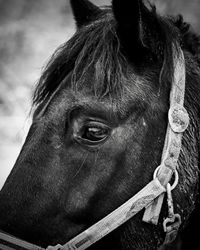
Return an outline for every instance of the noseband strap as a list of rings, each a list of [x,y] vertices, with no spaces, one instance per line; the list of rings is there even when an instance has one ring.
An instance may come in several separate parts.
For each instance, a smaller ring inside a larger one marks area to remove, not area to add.
[[[30,243],[22,240],[15,237],[2,232],[0,232],[0,249],[3,250],[36,250],[44,250],[44,248],[42,248],[33,244]]]

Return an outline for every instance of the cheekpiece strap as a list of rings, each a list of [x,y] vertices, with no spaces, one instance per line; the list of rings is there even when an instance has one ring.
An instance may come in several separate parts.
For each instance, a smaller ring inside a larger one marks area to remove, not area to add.
[[[166,188],[172,177],[175,172],[177,176],[179,174],[176,170],[177,164],[181,150],[182,142],[182,137],[183,133],[187,128],[189,124],[189,116],[186,110],[183,105],[184,104],[185,90],[185,77],[186,79],[185,61],[183,52],[180,47],[177,52],[174,47],[173,51],[174,57],[174,74],[170,96],[170,108],[168,114],[168,124],[164,147],[162,155],[161,164],[157,172],[157,177],[161,184]],[[162,194],[152,202],[146,209],[143,217],[143,221],[157,225],[158,223],[160,213],[163,202],[164,194]]]

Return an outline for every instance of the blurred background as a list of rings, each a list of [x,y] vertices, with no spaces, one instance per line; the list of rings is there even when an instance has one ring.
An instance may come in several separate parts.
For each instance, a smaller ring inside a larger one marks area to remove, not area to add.
[[[31,122],[30,110],[31,104],[31,98],[35,84],[41,73],[43,67],[47,62],[50,56],[59,45],[68,40],[75,30],[74,22],[68,0],[0,0],[0,190],[19,153]],[[200,0],[150,0],[156,4],[160,13],[175,14],[181,13],[188,22],[190,22],[196,31],[200,32]],[[109,5],[112,0],[90,0],[98,5]]]

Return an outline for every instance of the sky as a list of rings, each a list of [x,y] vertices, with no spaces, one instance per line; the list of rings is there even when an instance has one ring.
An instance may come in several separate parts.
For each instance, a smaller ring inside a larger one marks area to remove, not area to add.
[[[74,22],[69,4],[69,0],[0,0],[0,189],[3,184],[13,165],[18,155],[31,122],[31,118],[29,115],[31,101],[31,97],[35,84],[41,73],[42,69],[56,48],[70,38],[75,30]],[[150,0],[157,5],[160,12],[174,14],[180,13],[184,14],[186,20],[193,24],[196,30],[199,30],[198,24],[200,23],[200,5],[199,0],[164,0]],[[111,0],[95,0],[91,2],[101,5],[110,4]]]

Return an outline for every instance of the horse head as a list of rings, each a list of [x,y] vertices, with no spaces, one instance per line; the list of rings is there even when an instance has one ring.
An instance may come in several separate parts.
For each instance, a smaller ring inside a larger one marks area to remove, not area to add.
[[[86,0],[70,0],[77,27],[75,35],[55,52],[45,69],[35,90],[33,101],[34,112],[32,125],[16,162],[0,193],[0,229],[25,240],[44,247],[57,244],[63,244],[101,219],[121,205],[150,182],[154,171],[160,163],[168,121],[169,98],[171,86],[174,76],[174,57],[183,51],[185,57],[186,79],[185,105],[190,117],[189,128],[184,132],[181,151],[177,166],[180,181],[173,193],[175,210],[181,215],[183,223],[180,229],[184,230],[186,224],[197,208],[199,177],[199,114],[200,108],[199,91],[200,74],[195,41],[195,36],[181,18],[163,17],[157,14],[155,7],[145,4],[141,1],[126,0],[126,1],[113,0],[111,7],[100,8]],[[165,200],[157,227],[141,221],[142,211],[104,239],[93,245],[90,249],[101,249],[107,245],[111,249],[156,249],[164,240],[162,221],[168,211]]]

